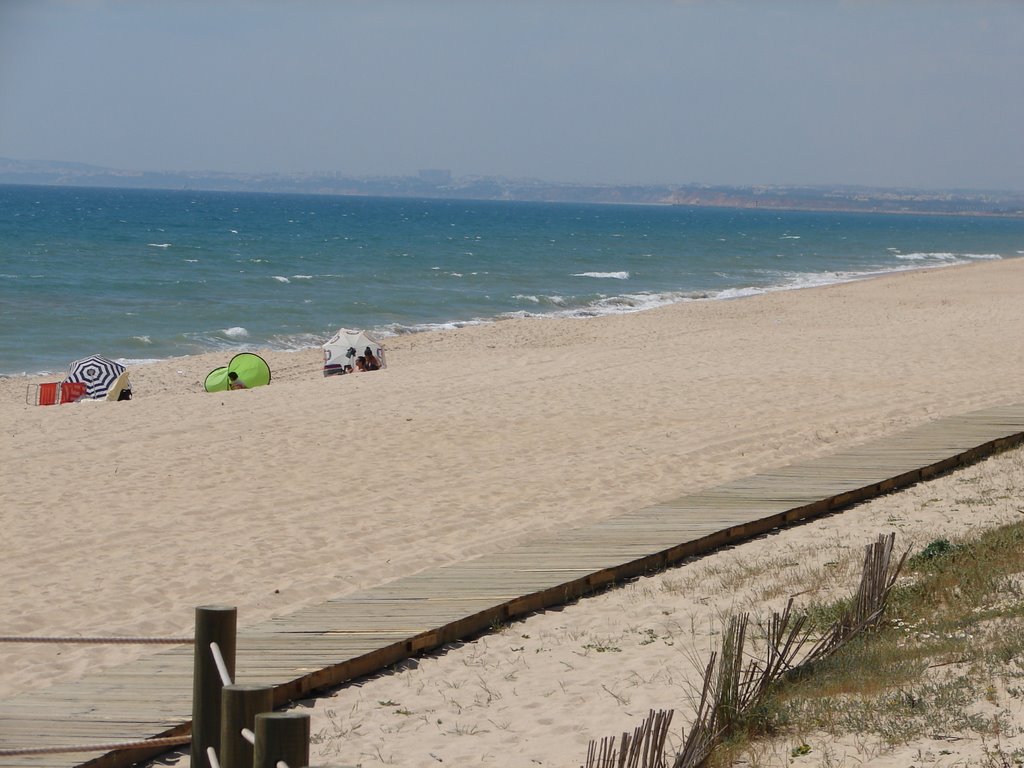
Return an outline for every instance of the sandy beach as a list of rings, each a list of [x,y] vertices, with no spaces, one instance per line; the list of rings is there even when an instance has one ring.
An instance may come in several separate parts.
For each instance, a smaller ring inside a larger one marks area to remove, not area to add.
[[[585,319],[521,320],[387,339],[387,370],[324,379],[319,350],[265,354],[274,376],[271,386],[240,392],[204,393],[202,379],[229,356],[204,355],[131,368],[134,400],[40,407],[25,404],[26,386],[46,379],[0,378],[0,517],[5,537],[0,608],[9,635],[190,635],[194,606],[211,603],[236,605],[243,625],[428,568],[502,550],[517,542],[605,518],[768,469],[823,455],[944,416],[1024,400],[1024,259],[888,275],[864,281],[728,301],[691,302],[631,315]],[[898,548],[1021,517],[1017,492],[984,509],[963,504],[960,473],[797,527],[525,622],[311,703],[316,760],[376,765],[580,765],[589,741],[633,729],[652,708],[677,708],[680,728],[699,662],[711,646],[714,622],[737,607],[765,612],[781,605],[808,573],[838,595],[852,588],[852,568],[820,580],[822,566],[894,529]],[[10,696],[81,676],[157,650],[150,647],[17,645],[4,650],[18,661],[0,668],[0,695]],[[1019,488],[1024,477],[1021,452],[1010,452],[962,472],[993,487]],[[859,762],[853,745],[837,745],[835,756]],[[725,578],[753,562],[753,579]],[[905,766],[909,757],[889,754],[871,758]],[[945,754],[935,764],[958,764]]]

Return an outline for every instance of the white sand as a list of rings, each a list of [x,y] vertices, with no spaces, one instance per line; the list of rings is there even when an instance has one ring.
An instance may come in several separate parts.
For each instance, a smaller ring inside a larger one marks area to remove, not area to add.
[[[683,304],[634,315],[583,320],[524,320],[388,340],[388,370],[323,379],[318,351],[266,355],[275,374],[272,386],[241,392],[204,394],[200,381],[225,359],[216,354],[133,368],[134,401],[43,407],[25,405],[26,379],[0,379],[0,513],[6,552],[1,562],[3,634],[189,635],[196,604],[237,604],[242,625],[430,567],[499,550],[521,540],[632,510],[769,468],[818,456],[940,417],[1022,400],[1024,260],[893,275],[863,282],[737,300]],[[948,487],[924,492],[943,502],[914,505],[912,491],[716,555],[694,566],[513,625],[507,631],[421,663],[415,674],[390,675],[316,704],[314,755],[369,765],[393,755],[395,764],[579,765],[589,740],[632,729],[651,707],[682,707],[696,657],[708,649],[706,620],[749,598],[690,575],[698,567],[768,557],[796,561],[823,542],[856,549],[905,515],[907,537],[1020,516],[1020,504],[969,517]],[[13,695],[153,652],[148,646],[18,646],[4,649],[19,661],[0,668],[0,695]],[[1013,468],[987,462],[1000,478]]]

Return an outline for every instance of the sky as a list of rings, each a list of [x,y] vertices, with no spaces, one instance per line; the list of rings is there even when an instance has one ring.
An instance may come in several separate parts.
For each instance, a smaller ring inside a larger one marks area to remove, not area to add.
[[[130,170],[262,172],[336,172],[352,176],[407,176],[423,169],[449,169],[454,175],[604,184],[851,185],[924,189],[1024,190],[1024,3],[1020,0],[687,0],[0,0],[0,158],[77,162]]]

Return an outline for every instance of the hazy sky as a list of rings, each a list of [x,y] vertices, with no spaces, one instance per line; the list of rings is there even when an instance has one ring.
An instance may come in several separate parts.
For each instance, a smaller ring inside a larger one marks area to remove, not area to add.
[[[0,0],[0,157],[76,161],[131,170],[336,171],[351,175],[408,175],[425,168],[448,168],[456,175],[488,175],[576,182],[759,184],[854,184],[927,188],[1024,189],[1024,2],[769,0],[672,2],[668,0],[287,0]]]

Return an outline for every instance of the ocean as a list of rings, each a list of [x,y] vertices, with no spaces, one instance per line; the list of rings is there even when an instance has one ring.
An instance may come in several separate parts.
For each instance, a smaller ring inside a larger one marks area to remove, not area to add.
[[[70,361],[96,353],[131,364],[205,352],[318,347],[340,327],[372,330],[383,337],[518,317],[590,316],[638,311],[675,302],[719,300],[858,279],[887,272],[1024,256],[1024,220],[1011,218],[774,211],[673,206],[629,206],[51,187],[0,186],[0,375],[64,372]]]

